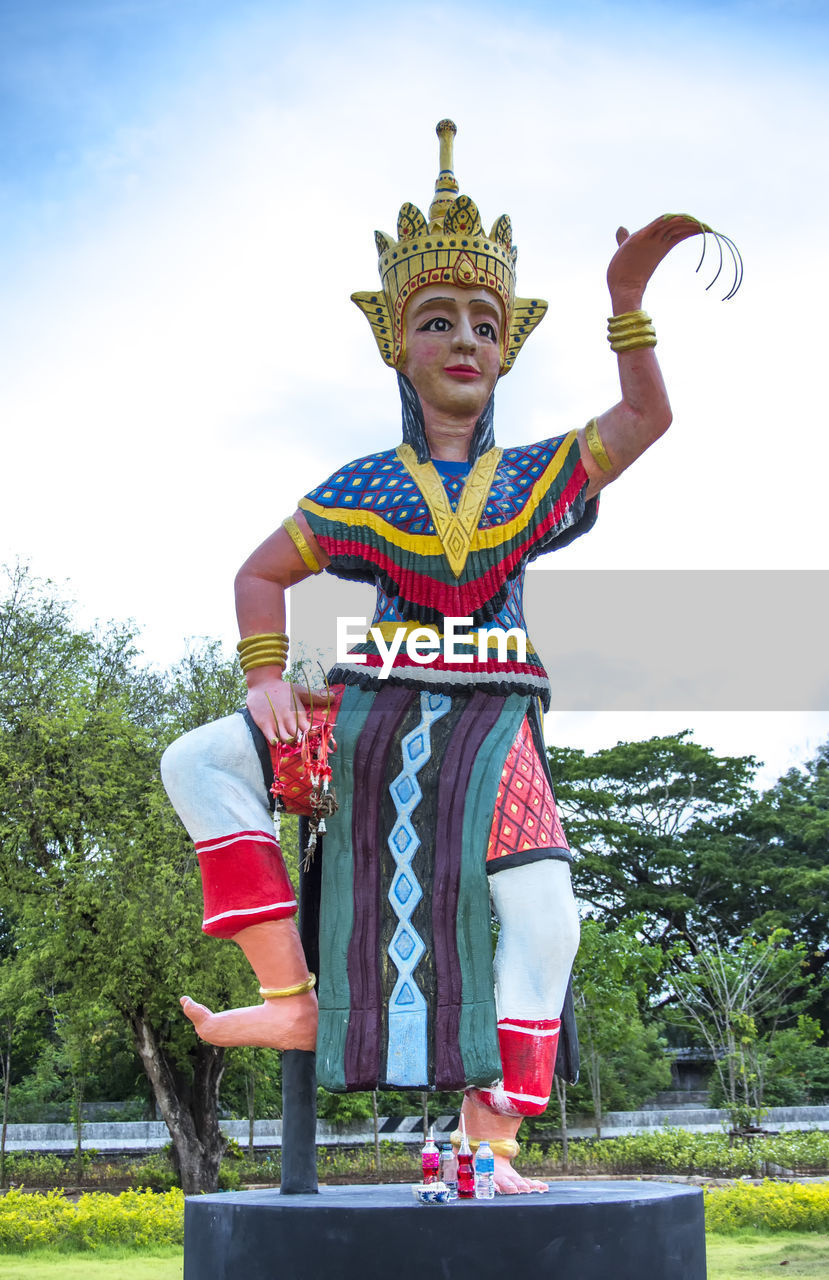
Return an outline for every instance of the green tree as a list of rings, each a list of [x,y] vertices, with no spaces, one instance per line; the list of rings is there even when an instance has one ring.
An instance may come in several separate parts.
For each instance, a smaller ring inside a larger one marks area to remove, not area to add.
[[[670,1085],[671,1073],[664,1040],[653,1023],[644,1021],[643,1012],[647,1013],[649,994],[665,962],[662,951],[640,939],[641,920],[626,921],[613,930],[592,919],[583,921],[580,947],[574,969],[573,984],[582,1061],[582,1070],[589,1092],[597,1136],[601,1136],[603,1112],[614,1107],[635,1108],[648,1097]],[[571,1098],[578,1101],[579,1094],[570,1089]]]
[[[725,820],[746,805],[751,795],[750,784],[757,766],[753,757],[722,758],[692,741],[688,732],[618,745],[588,755],[580,750],[551,747],[548,752],[557,795],[575,858],[573,873],[575,895],[590,906],[594,915],[616,926],[630,917],[642,918],[642,931],[647,940],[666,947],[717,916],[723,901],[732,899],[735,876],[735,836],[723,827]]]
[[[727,949],[715,935],[699,937],[678,958],[670,978],[677,1005],[677,1018],[700,1034],[712,1053],[719,1089],[736,1130],[759,1122],[764,1107],[768,1070],[773,1058],[772,1046],[779,1030],[803,1011],[809,977],[805,964],[805,949],[802,943],[791,944],[787,931],[777,930],[765,940],[746,935]],[[808,1026],[801,1024],[801,1039]]]
[[[221,1098],[222,1108],[236,1118],[246,1118],[248,1122],[248,1153],[251,1160],[254,1155],[254,1124],[256,1119],[280,1118],[282,1114],[281,1077],[281,1054],[273,1050],[246,1046],[229,1049],[226,1053],[226,1070],[222,1081]]]
[[[591,1114],[599,1137],[607,1109],[634,1109],[649,1097],[671,1084],[670,1058],[653,1007],[654,993],[661,990],[666,957],[662,947],[645,942],[641,934],[642,919],[624,920],[617,928],[591,918],[582,921],[580,946],[573,970],[573,990],[581,1054],[581,1079],[577,1085],[565,1087],[557,1077],[556,1082],[560,1127],[566,1135],[568,1105],[581,1114]],[[550,1112],[529,1122],[528,1130],[533,1137],[545,1136],[557,1123]]]
[[[825,1037],[818,1020],[806,1014],[798,1014],[795,1025],[777,1029],[764,1045],[760,1065],[763,1081],[763,1099],[766,1106],[824,1105],[829,1099],[829,1049],[821,1042]]]
[[[809,971],[819,978],[829,965],[829,742],[806,767],[790,770],[775,785],[733,816],[729,829],[736,838],[735,852],[738,886],[732,914],[735,933],[750,928],[765,934],[782,927],[790,932],[793,940],[805,944]],[[829,1008],[824,1001],[822,1008],[823,1031],[829,1030]]]
[[[7,1129],[10,1115],[11,1085],[18,1051],[36,1019],[38,1011],[38,1002],[32,990],[29,974],[7,935],[6,941],[7,953],[0,960],[0,1089],[2,1093],[2,1122],[0,1126],[0,1187],[5,1186]]]
[[[194,851],[162,791],[157,764],[165,744],[182,731],[235,709],[244,698],[239,675],[213,645],[201,646],[166,678],[139,666],[132,632],[127,628],[79,629],[52,584],[36,584],[23,569],[10,574],[9,590],[0,608],[0,869],[5,901],[14,903],[18,941],[37,969],[43,990],[71,994],[73,1006],[117,1014],[127,1027],[168,1127],[185,1190],[215,1189],[224,1142],[218,1123],[217,1105],[225,1052],[200,1042],[178,1011],[178,996],[188,989],[219,1005],[255,999],[255,984],[237,950],[200,936],[200,887]]]

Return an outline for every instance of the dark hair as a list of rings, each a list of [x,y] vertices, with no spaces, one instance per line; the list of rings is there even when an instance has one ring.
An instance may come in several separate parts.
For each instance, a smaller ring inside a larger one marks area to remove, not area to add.
[[[397,373],[402,409],[403,441],[414,449],[419,463],[424,463],[430,459],[430,452],[426,435],[422,407],[416,390],[405,374]],[[475,426],[468,452],[468,462],[473,463],[483,454],[494,446],[494,390]]]

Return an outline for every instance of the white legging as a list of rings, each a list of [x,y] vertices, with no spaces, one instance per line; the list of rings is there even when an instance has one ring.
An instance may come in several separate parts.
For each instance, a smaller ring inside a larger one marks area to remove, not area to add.
[[[236,713],[191,731],[175,741],[166,750],[161,761],[162,780],[173,805],[194,842],[211,840],[243,831],[272,831],[272,819],[262,769],[250,731],[242,715]]]
[[[545,1019],[559,1017],[579,937],[579,924],[567,862],[548,859],[496,872],[488,881],[501,930],[494,961],[496,1007],[499,1018]],[[270,831],[271,816],[260,762],[248,727],[242,715],[234,714],[194,730],[172,743],[160,762],[163,781],[175,808],[193,841],[206,841],[243,831]]]
[[[561,1011],[572,966],[579,945],[579,919],[571,885],[569,865],[561,860],[544,859],[533,863],[497,872],[489,878],[492,897],[500,928],[494,963],[496,1009],[499,1018],[536,1019],[557,1018]]]

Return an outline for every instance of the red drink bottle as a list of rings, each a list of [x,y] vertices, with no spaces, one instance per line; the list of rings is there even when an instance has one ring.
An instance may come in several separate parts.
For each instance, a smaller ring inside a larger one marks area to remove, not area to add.
[[[434,1141],[431,1131],[429,1138],[421,1153],[422,1159],[422,1179],[424,1184],[436,1183],[439,1179],[440,1152]]]
[[[457,1158],[458,1164],[457,1180],[458,1184],[458,1199],[475,1199],[475,1177],[473,1163],[473,1156],[465,1130],[464,1130]]]

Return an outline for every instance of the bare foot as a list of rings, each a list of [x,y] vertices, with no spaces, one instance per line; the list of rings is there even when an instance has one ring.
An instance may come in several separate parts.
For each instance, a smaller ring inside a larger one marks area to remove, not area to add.
[[[180,1000],[184,1013],[192,1022],[199,1036],[209,1043],[219,1046],[243,1045],[279,1049],[298,1049],[314,1051],[316,1044],[318,1005],[315,993],[310,992],[300,995],[267,1000],[262,1004],[216,1013],[185,996]]]
[[[495,1156],[495,1185],[497,1193],[509,1195],[546,1192],[549,1185],[536,1179],[526,1179],[516,1172],[508,1159],[502,1156]]]

